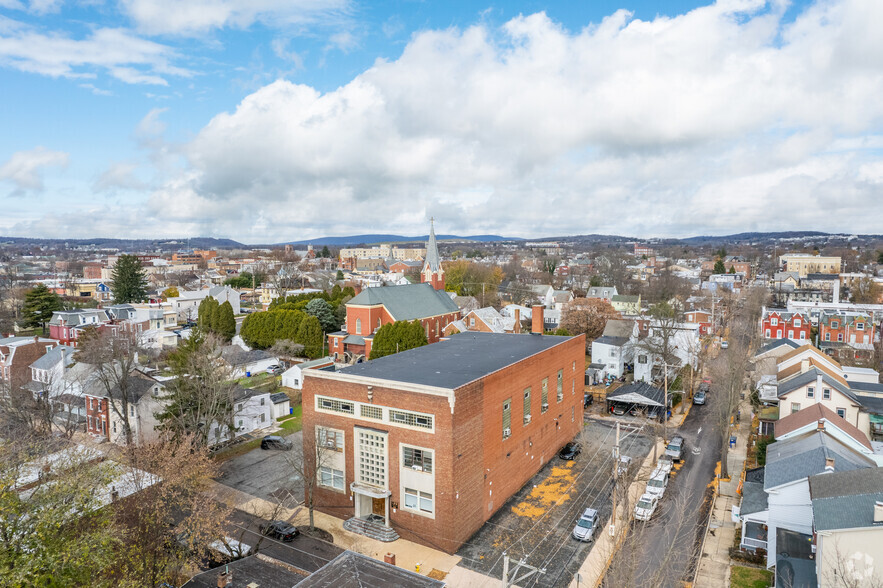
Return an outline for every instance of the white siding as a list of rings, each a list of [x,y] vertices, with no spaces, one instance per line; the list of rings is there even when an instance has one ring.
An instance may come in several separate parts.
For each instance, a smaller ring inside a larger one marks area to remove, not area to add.
[[[768,492],[769,516],[768,550],[767,567],[775,566],[776,539],[776,528],[782,528],[806,534],[812,534],[813,516],[808,480],[804,479],[780,488],[773,492]]]

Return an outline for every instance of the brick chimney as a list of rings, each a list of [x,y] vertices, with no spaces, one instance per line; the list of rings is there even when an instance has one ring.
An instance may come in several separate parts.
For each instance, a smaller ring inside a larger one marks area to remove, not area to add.
[[[542,335],[544,332],[544,307],[541,305],[533,305],[532,310],[532,326],[531,333]]]
[[[820,432],[824,432],[825,430],[825,419],[819,419],[817,423],[817,431]]]
[[[224,588],[227,586],[232,584],[233,577],[233,573],[228,569],[230,568],[225,567],[225,571],[219,573],[217,579],[217,588]]]
[[[517,334],[521,334],[521,322],[520,309],[516,307],[514,318],[514,327],[513,332]]]

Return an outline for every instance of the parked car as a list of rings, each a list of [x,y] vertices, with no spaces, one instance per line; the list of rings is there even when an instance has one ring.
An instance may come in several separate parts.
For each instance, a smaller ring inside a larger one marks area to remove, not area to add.
[[[646,485],[645,494],[651,494],[663,498],[669,479],[670,473],[663,471],[657,469],[653,471]]]
[[[652,406],[654,407],[650,407],[646,415],[648,419],[653,420],[660,420],[661,416],[661,407],[657,406]]]
[[[260,530],[262,534],[285,542],[289,542],[299,535],[299,531],[292,525],[284,521],[279,521],[277,520],[260,526]]]
[[[587,507],[577,522],[572,532],[572,536],[579,541],[589,542],[593,540],[595,530],[598,526],[599,518],[597,510]]]
[[[659,498],[658,496],[649,494],[643,494],[636,504],[634,513],[635,519],[643,521],[649,521],[657,509]]]
[[[558,454],[561,459],[568,461],[575,459],[577,455],[581,454],[581,444],[574,442],[569,442],[563,447],[561,449]]]
[[[634,417],[638,417],[643,416],[643,409],[641,406],[637,405],[633,405],[628,411],[630,415]]]
[[[662,471],[669,473],[673,470],[673,461],[671,457],[667,455],[663,455],[659,457],[655,470]]]
[[[588,408],[589,406],[593,404],[593,394],[587,392],[585,393],[584,394],[584,408]]]
[[[279,364],[275,364],[267,367],[266,369],[266,373],[272,375],[278,375],[283,373],[284,369]]]
[[[721,349],[727,349],[728,347],[728,343],[725,339],[724,341],[721,341],[720,346]]]
[[[698,405],[705,405],[707,397],[705,392],[701,389],[696,391],[693,398],[693,404]]]
[[[620,404],[614,404],[611,408],[612,414],[619,416],[625,415],[627,411],[627,406]]]
[[[629,471],[631,467],[632,463],[632,457],[628,456],[620,456],[619,461],[617,467],[617,475],[621,477],[621,476],[626,475]]]
[[[670,456],[674,462],[678,462],[682,461],[684,448],[684,439],[679,435],[674,435],[666,447],[665,455]]]
[[[281,450],[291,450],[293,446],[292,442],[280,436],[270,435],[263,438],[260,446],[262,450],[278,449]]]
[[[710,386],[711,382],[709,380],[705,379],[698,385],[698,390],[701,391],[705,392],[706,394],[710,392]]]

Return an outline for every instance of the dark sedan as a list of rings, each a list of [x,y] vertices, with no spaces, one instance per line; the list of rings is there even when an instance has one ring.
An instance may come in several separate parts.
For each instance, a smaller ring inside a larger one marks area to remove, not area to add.
[[[569,461],[574,460],[581,452],[581,444],[574,442],[570,442],[563,447],[559,452],[559,457],[564,460]]]
[[[296,527],[284,521],[273,521],[265,525],[261,525],[260,530],[262,534],[288,543],[300,534]]]
[[[274,435],[266,436],[262,439],[260,447],[264,450],[276,449],[283,450],[291,450],[293,446],[292,442],[282,437]]]

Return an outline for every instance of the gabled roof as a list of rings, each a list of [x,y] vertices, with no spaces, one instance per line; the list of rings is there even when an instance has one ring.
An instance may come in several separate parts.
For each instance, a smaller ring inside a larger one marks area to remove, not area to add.
[[[879,523],[874,524],[874,513],[875,503],[883,500],[883,468],[875,467],[843,472],[839,472],[817,475],[809,478],[809,487],[813,510],[814,526],[817,531],[870,527],[880,527]]]
[[[634,327],[634,321],[625,319],[609,319],[606,324],[603,332],[603,336],[616,337],[622,337],[629,338],[632,334]]]
[[[412,320],[460,311],[458,305],[444,292],[436,290],[428,283],[396,286],[367,288],[348,302],[346,306],[384,306],[394,320]]]
[[[310,588],[443,588],[446,583],[369,557],[352,551],[345,551],[314,573],[299,583],[299,587]]]
[[[764,487],[768,490],[818,474],[826,471],[827,459],[834,459],[834,471],[847,471],[870,467],[877,467],[875,463],[824,432],[812,432],[768,445]]]
[[[53,348],[31,364],[30,367],[35,369],[46,370],[54,368],[65,356],[68,360],[72,360],[73,355],[76,350],[73,347],[60,345]]]
[[[221,358],[231,366],[243,366],[258,361],[273,358],[274,356],[266,351],[254,349],[247,351],[236,345],[229,345],[221,348]]]
[[[804,353],[804,352],[811,351],[833,364],[836,368],[840,369],[843,367],[836,360],[826,355],[816,348],[811,344],[806,344],[800,347],[799,347],[779,358],[778,363],[782,363]]]
[[[765,467],[754,468],[746,471],[746,477],[743,483],[742,500],[740,508],[740,515],[747,515],[767,510],[768,506],[768,495],[764,489]]]
[[[618,337],[603,335],[593,341],[593,346],[595,343],[621,347],[628,343],[629,339],[628,337]]]
[[[824,421],[836,427],[867,448],[872,449],[870,441],[862,431],[834,412],[820,403],[815,403],[797,412],[784,417],[775,423],[775,432],[777,437],[786,435],[810,424]]]
[[[782,374],[780,373],[780,378],[777,387],[777,397],[781,397],[803,386],[816,381],[820,374],[823,382],[827,383],[852,400],[857,402],[855,395],[844,381],[833,377],[825,370],[819,368],[819,366],[813,366],[807,371],[783,381],[781,380]]]
[[[754,357],[759,357],[769,352],[784,346],[790,347],[792,349],[796,349],[800,346],[791,339],[784,338],[782,339],[776,339],[772,340],[757,350]]]

